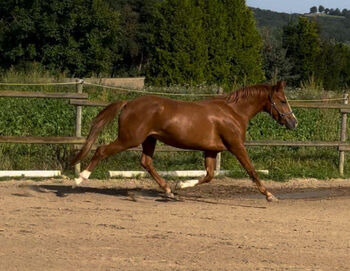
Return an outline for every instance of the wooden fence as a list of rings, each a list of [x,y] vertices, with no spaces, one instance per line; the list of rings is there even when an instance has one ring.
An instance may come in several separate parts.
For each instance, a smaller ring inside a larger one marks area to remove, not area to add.
[[[83,89],[84,81],[80,79],[75,82],[65,84],[76,85],[76,92],[72,93],[65,93],[14,91],[0,91],[0,97],[23,98],[44,98],[67,99],[69,100],[69,104],[75,106],[76,108],[75,135],[68,137],[33,137],[11,136],[0,136],[0,143],[44,144],[69,144],[80,145],[85,142],[85,138],[81,136],[82,114],[82,106],[105,106],[109,103],[100,101],[92,101],[88,100],[88,94],[83,93]],[[346,128],[347,130],[347,114],[350,113],[350,106],[348,103],[348,94],[344,94],[343,99],[343,104],[316,102],[309,103],[311,102],[290,101],[290,105],[295,108],[303,108],[334,109],[338,109],[341,115],[341,128],[339,141],[280,141],[276,140],[250,141],[245,142],[245,146],[286,146],[309,147],[333,147],[338,148],[339,154],[339,169],[340,175],[344,175],[345,151],[350,151],[350,145],[347,141]],[[164,151],[168,152],[181,151],[191,151],[168,146],[158,146],[156,151]],[[75,174],[78,175],[80,171],[80,163],[75,168]],[[217,170],[220,170],[221,157],[218,158],[217,165]],[[131,151],[141,151],[140,147],[131,149]],[[96,145],[92,148],[95,149]]]

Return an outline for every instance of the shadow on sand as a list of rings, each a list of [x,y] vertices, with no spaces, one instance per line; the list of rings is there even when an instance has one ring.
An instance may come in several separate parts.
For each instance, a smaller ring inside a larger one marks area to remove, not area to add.
[[[230,202],[222,202],[222,200],[240,200],[244,199],[249,200],[264,199],[263,196],[256,192],[246,191],[246,188],[241,191],[241,188],[232,186],[227,186],[224,191],[215,186],[209,187],[205,189],[193,189],[175,192],[175,198],[171,199],[167,198],[162,191],[152,188],[125,188],[89,187],[76,187],[74,188],[70,185],[56,184],[58,185],[43,184],[38,185],[31,185],[27,187],[31,190],[40,193],[53,193],[58,197],[66,197],[70,195],[90,193],[119,197],[123,200],[132,201],[136,202],[139,199],[148,199],[160,202],[178,202],[189,201],[201,203],[237,206],[241,206]],[[281,200],[315,200],[330,199],[340,197],[350,197],[350,188],[346,187],[334,187],[330,188],[323,187],[319,188],[309,188],[283,189],[270,190]],[[245,205],[241,207],[267,208],[265,207],[245,206]],[[27,194],[14,194],[18,196],[27,196]]]
[[[121,197],[126,197],[132,200],[136,201],[135,196],[147,197],[156,198],[161,198],[165,195],[160,191],[154,189],[136,188],[108,188],[102,187],[104,188],[88,187],[75,187],[75,188],[70,185],[47,185],[41,184],[43,185],[32,185],[28,187],[32,190],[41,193],[46,193],[50,192],[54,193],[58,197],[66,197],[71,194],[81,194],[90,193],[106,195]]]

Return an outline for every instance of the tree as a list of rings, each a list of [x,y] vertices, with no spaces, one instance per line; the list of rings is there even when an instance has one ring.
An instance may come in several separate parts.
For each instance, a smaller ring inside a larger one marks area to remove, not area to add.
[[[119,18],[117,12],[110,10],[109,6],[102,0],[81,0],[63,1],[59,0],[43,1],[36,0],[26,1],[8,0],[0,5],[3,26],[0,31],[0,62],[4,69],[14,65],[19,65],[35,61],[40,63],[52,70],[66,71],[71,76],[85,76],[91,74],[109,73],[114,59],[118,57],[117,50],[119,26]]]
[[[304,17],[299,17],[298,21],[289,23],[283,30],[283,37],[282,42],[283,46],[287,51],[286,56],[291,59],[294,65],[292,71],[293,76],[297,76],[299,81],[306,81],[311,76],[315,73],[317,64],[317,59],[320,54],[321,50],[321,43],[318,29],[316,23],[311,21]],[[293,83],[297,83],[296,81]]]
[[[338,8],[336,8],[333,13],[332,15],[339,16],[341,16],[342,15],[340,9]]]
[[[291,80],[291,71],[293,66],[290,60],[286,56],[287,50],[283,48],[281,42],[273,38],[268,31],[263,31],[262,35],[264,43],[263,52],[263,67],[265,74],[266,79],[270,81],[274,84],[279,80]]]
[[[230,74],[231,64],[229,55],[233,45],[232,37],[229,34],[227,12],[222,12],[224,9],[224,5],[223,1],[212,0],[214,1],[203,1],[201,8],[203,11],[203,26],[206,31],[206,44],[208,52],[208,56],[206,68],[206,74],[208,75],[206,79],[209,83],[224,84],[229,82],[228,74]]]
[[[194,1],[186,0],[175,1],[171,0],[159,1],[153,20],[153,24],[151,30],[153,35],[152,40],[152,57],[147,72],[147,77],[148,81],[156,85],[164,85],[194,83],[201,83],[205,81],[206,74],[205,72],[208,58],[205,32],[203,26],[203,17],[201,9],[197,5],[193,5]]]
[[[341,88],[346,88],[350,83],[350,47],[338,42],[330,41],[324,41],[322,44],[322,52],[318,60],[317,71],[318,77],[322,79],[324,88],[326,89],[333,90]]]
[[[260,82],[264,79],[264,76],[262,68],[262,57],[261,52],[263,44],[260,36],[257,30],[254,18],[251,9],[246,6],[245,0],[223,0],[224,8],[222,12],[226,12],[228,20],[228,34],[234,43],[229,52],[229,58],[231,66],[230,73],[227,75],[230,83],[237,82],[237,83],[250,84]]]
[[[318,9],[319,12],[322,13],[326,10],[325,9],[324,6],[320,5]]]
[[[346,9],[343,9],[341,13],[342,13],[342,16],[349,17],[350,15],[350,10]]]
[[[230,85],[234,82],[241,83],[252,83],[261,81],[263,78],[261,50],[262,46],[261,39],[257,31],[251,10],[246,5],[244,0],[217,0],[209,1],[187,0],[165,0],[159,2],[159,6],[155,15],[152,32],[154,38],[152,57],[147,74],[150,81],[160,85],[192,83],[202,83]]]
[[[325,8],[325,10],[324,10],[326,14],[329,14],[330,10],[329,8]]]
[[[318,7],[314,6],[310,8],[310,13],[317,13],[317,8]]]
[[[150,22],[154,12],[155,12],[155,7],[159,0],[106,0],[111,6],[114,9],[120,13],[120,29],[121,37],[118,46],[121,57],[115,61],[113,69],[113,75],[123,75],[127,76],[134,75],[132,76],[139,75],[144,73],[144,68],[147,64],[149,60],[149,50],[147,49],[152,47],[152,45],[148,43],[151,41]]]

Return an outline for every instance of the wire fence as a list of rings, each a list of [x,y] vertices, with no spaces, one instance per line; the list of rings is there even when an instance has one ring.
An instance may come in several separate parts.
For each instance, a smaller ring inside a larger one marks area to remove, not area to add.
[[[13,86],[47,86],[64,85],[75,85],[80,83],[78,82],[71,82],[53,83],[12,83],[0,82],[0,85]]]
[[[84,80],[79,79],[73,82],[51,83],[12,83],[0,82],[0,85],[17,86],[44,86],[67,85],[73,85],[82,84],[97,87],[117,90],[125,92],[142,94],[147,95],[173,96],[194,97],[214,97],[222,95],[222,94],[198,93],[173,93],[165,92],[149,91],[132,89],[113,86],[94,83],[89,82],[85,82]],[[339,101],[343,101],[347,98],[341,97],[337,98],[333,98],[313,99],[290,99],[290,101],[297,102],[322,102]]]

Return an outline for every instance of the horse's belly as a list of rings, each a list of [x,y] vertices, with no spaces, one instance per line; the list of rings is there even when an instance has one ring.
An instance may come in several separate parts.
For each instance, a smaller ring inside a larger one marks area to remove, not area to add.
[[[202,139],[204,138],[199,139],[194,137],[192,139],[190,136],[186,137],[177,137],[161,134],[154,135],[154,137],[158,139],[160,141],[166,144],[177,148],[186,149],[196,150],[209,151],[222,151],[226,149],[224,145],[221,140],[221,139],[214,140]]]

